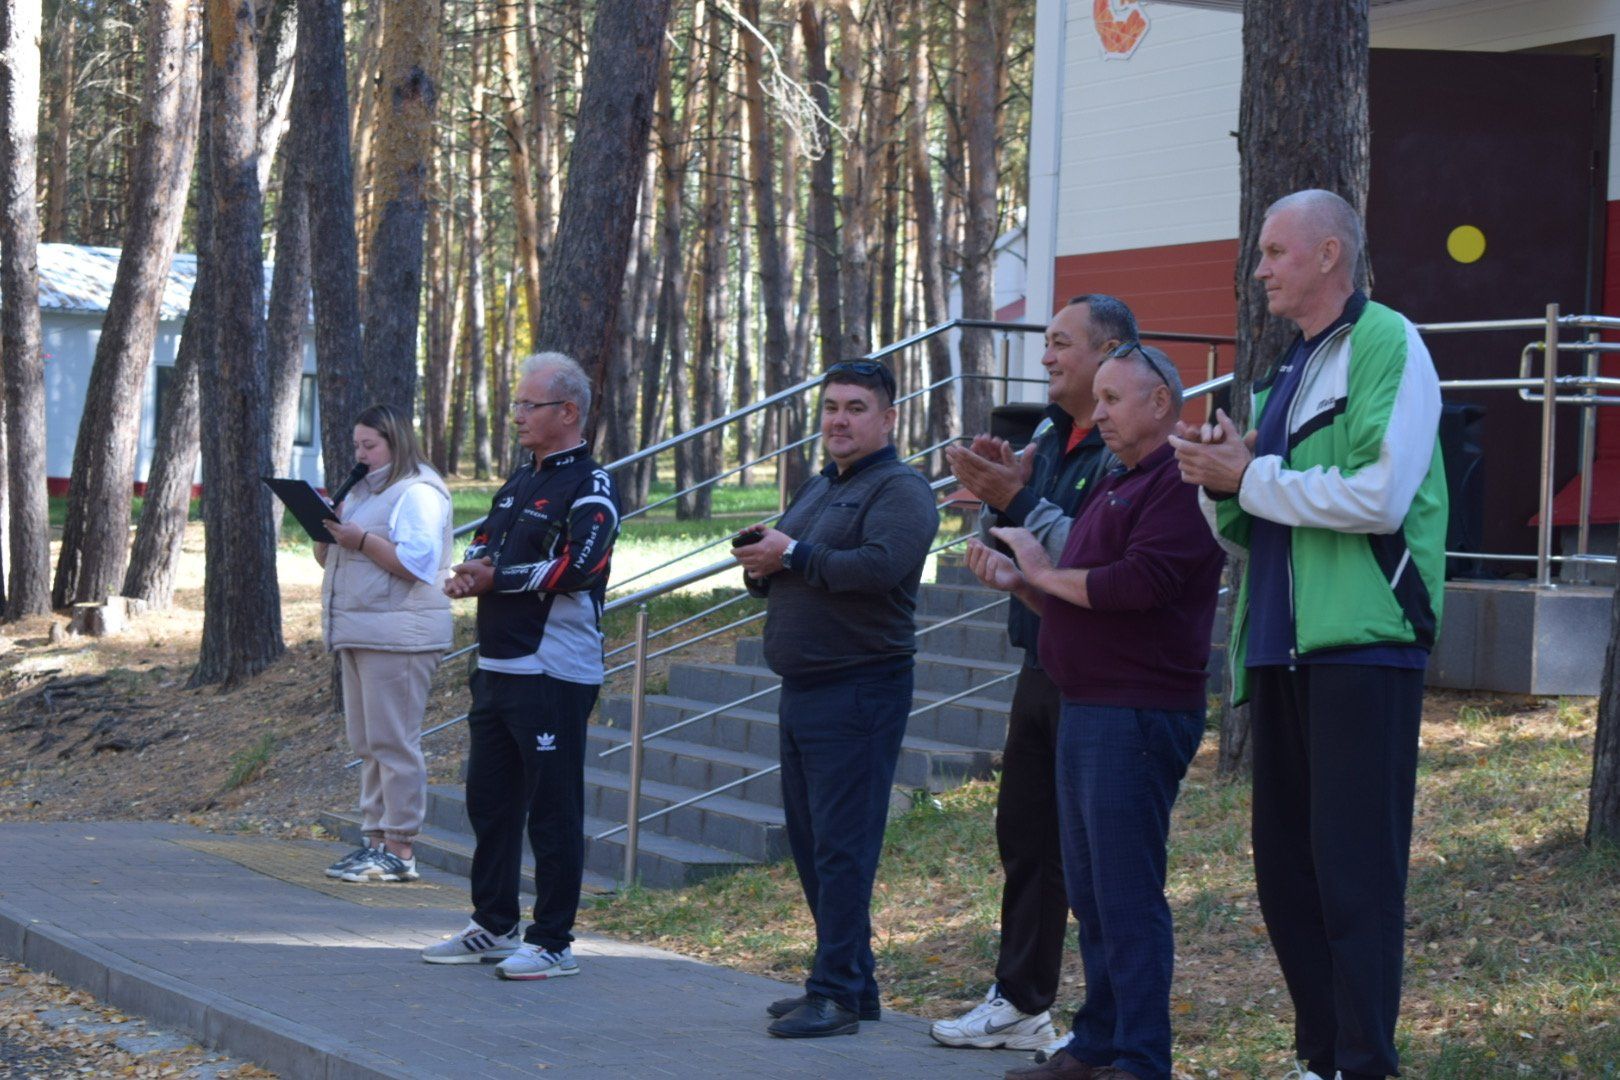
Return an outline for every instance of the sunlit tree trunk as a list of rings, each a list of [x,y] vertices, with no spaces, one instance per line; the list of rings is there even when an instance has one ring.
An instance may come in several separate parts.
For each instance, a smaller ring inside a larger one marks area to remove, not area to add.
[[[367,249],[367,275],[362,304],[365,331],[363,365],[367,401],[389,403],[409,415],[415,415],[417,336],[419,320],[429,161],[434,143],[434,123],[439,95],[441,0],[390,0],[382,37],[379,102],[372,163],[373,229]]]
[[[262,207],[256,172],[256,114],[255,27],[251,8],[224,0],[208,0],[206,25],[207,91],[211,103],[210,152],[215,201],[214,252],[219,278],[217,347],[204,355],[200,373],[205,491],[204,512],[206,538],[205,617],[199,661],[191,676],[192,685],[235,684],[273,663],[284,651],[269,492],[258,480],[269,465],[268,400],[263,312]]]
[[[636,206],[657,85],[670,0],[601,0],[596,9],[568,164],[568,182],[560,208],[556,238],[544,270],[536,348],[560,350],[576,358],[592,376],[596,400],[603,399],[603,381],[614,344],[617,305],[635,224]]]
[[[350,150],[350,128],[341,0],[299,0],[298,69],[295,110],[313,149],[305,162],[310,243],[310,263],[323,472],[329,486],[337,486],[352,462],[351,431],[354,418],[365,405],[362,394],[358,243],[354,215],[354,189]]]
[[[48,502],[46,484],[45,384],[41,342],[37,255],[39,221],[36,198],[36,148],[40,90],[40,42],[41,10],[38,0],[13,0],[0,5],[0,362],[3,366],[4,399],[3,498],[9,535],[6,550],[9,574],[3,600],[7,620],[50,610]]]
[[[1266,372],[1297,329],[1291,323],[1268,317],[1264,289],[1249,275],[1265,209],[1280,196],[1301,188],[1320,187],[1336,191],[1360,211],[1365,208],[1369,171],[1369,133],[1367,108],[1368,38],[1368,0],[1319,6],[1300,0],[1249,0],[1243,22],[1243,65],[1238,134],[1240,161],[1240,239],[1235,281],[1238,311],[1236,362],[1232,399],[1240,424],[1246,417],[1250,386]],[[1217,769],[1223,775],[1247,774],[1252,761],[1248,709],[1228,707],[1223,715]],[[1243,569],[1242,561],[1233,561],[1229,597],[1236,598]]]
[[[76,601],[103,601],[122,585],[129,554],[128,515],[110,510],[128,505],[133,487],[141,404],[157,330],[158,314],[180,228],[193,161],[199,110],[198,22],[187,0],[158,0],[148,7],[146,76],[134,184],[117,276],[99,336],[75,450],[68,506],[51,600],[59,608]],[[256,79],[255,57],[249,56],[249,78]],[[257,161],[251,147],[248,162]]]

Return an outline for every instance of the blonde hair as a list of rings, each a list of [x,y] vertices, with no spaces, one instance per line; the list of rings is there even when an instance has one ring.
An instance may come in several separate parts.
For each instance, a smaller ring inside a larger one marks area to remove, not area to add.
[[[381,488],[385,489],[398,480],[418,475],[425,463],[410,419],[398,407],[379,403],[364,409],[354,421],[355,426],[366,426],[376,431],[389,444],[391,457],[388,474]]]

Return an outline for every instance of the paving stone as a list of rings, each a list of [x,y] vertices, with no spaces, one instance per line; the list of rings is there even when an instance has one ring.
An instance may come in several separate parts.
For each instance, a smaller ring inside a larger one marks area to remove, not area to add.
[[[430,870],[428,888],[377,894],[333,890],[319,871],[345,849],[338,845],[218,836],[167,823],[0,824],[0,953],[52,971],[94,992],[114,992],[115,1006],[292,1077],[356,1080],[387,1077],[512,1077],[557,1071],[573,1080],[601,1077],[748,1078],[941,1078],[997,1076],[1027,1056],[942,1050],[928,1039],[925,1022],[890,1012],[852,1038],[788,1042],[766,1036],[763,1004],[795,989],[774,981],[704,964],[635,943],[583,936],[574,946],[583,974],[553,983],[503,983],[487,965],[432,966],[421,963],[418,950],[466,924],[466,881]]]

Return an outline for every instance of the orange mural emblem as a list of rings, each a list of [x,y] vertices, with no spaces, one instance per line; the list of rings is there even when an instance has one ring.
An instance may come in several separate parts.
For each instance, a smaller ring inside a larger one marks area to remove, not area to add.
[[[1093,0],[1094,23],[1106,59],[1126,59],[1133,53],[1146,33],[1149,23],[1139,0]]]

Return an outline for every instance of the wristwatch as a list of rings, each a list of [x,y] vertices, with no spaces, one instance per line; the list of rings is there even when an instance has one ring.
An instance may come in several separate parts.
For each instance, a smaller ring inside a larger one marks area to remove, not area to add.
[[[797,539],[790,539],[783,551],[781,557],[781,561],[784,568],[792,569],[792,559],[797,543]]]

